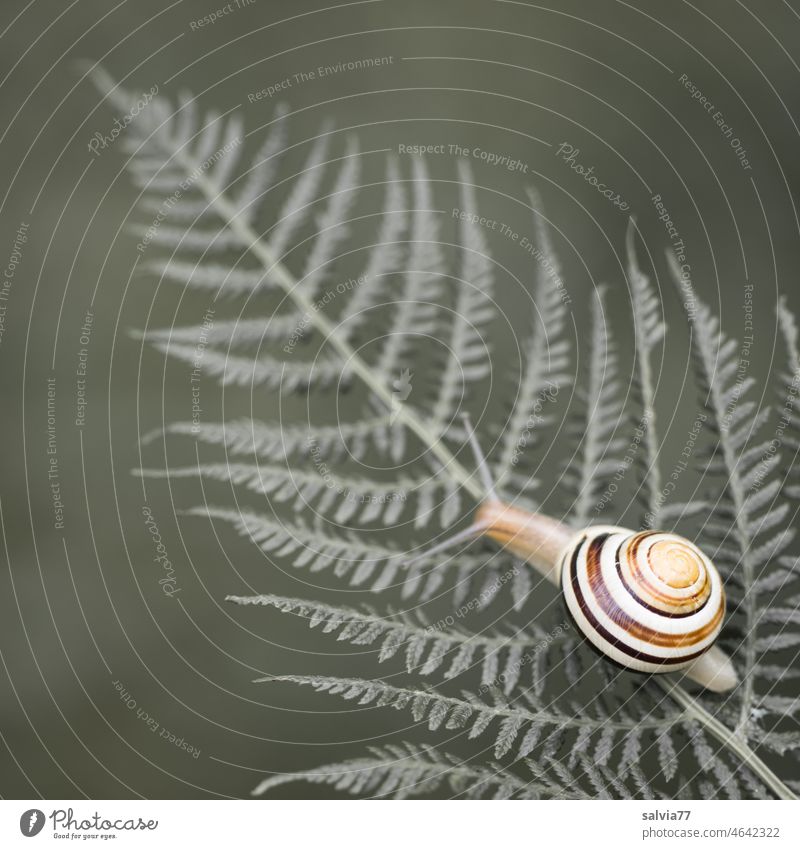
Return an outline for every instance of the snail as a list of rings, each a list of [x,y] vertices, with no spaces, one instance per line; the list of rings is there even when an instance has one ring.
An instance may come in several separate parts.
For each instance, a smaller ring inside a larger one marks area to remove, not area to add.
[[[489,538],[534,567],[544,577],[561,588],[566,607],[578,630],[598,652],[618,665],[631,670],[648,673],[680,672],[713,692],[729,692],[739,681],[729,657],[714,643],[722,627],[725,611],[725,596],[720,575],[710,560],[690,541],[676,534],[658,531],[636,531],[602,524],[578,531],[554,519],[504,503],[497,497],[489,469],[466,414],[463,420],[487,496],[478,509],[471,526],[407,562],[415,562],[464,541],[480,537]]]

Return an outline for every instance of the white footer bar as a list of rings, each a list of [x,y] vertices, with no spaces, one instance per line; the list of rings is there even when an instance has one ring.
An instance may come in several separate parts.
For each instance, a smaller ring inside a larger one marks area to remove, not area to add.
[[[638,845],[648,847],[768,847],[800,846],[800,802],[641,802],[599,801],[593,802],[383,801],[80,801],[4,801],[0,801],[0,847],[79,844],[154,847],[277,847],[296,846],[335,849],[376,846],[382,849],[425,849],[438,846],[477,849],[500,846],[531,847],[583,846],[587,849],[620,849]]]

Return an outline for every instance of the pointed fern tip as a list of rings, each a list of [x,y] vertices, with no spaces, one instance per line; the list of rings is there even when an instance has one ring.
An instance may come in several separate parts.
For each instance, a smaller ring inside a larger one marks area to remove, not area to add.
[[[69,60],[69,65],[73,67],[76,73],[79,73],[85,76],[90,76],[97,65],[96,63],[89,59],[81,58],[77,58]]]
[[[543,202],[541,194],[536,186],[533,185],[526,187],[526,193],[531,203],[531,206],[535,209],[542,206]]]
[[[166,435],[168,428],[164,427],[159,428],[155,428],[151,430],[139,437],[138,442],[139,446],[145,446],[150,444],[156,440],[159,436]]]
[[[231,594],[225,596],[224,601],[240,605],[246,605],[251,602],[255,598],[259,598],[252,596],[244,596]]]

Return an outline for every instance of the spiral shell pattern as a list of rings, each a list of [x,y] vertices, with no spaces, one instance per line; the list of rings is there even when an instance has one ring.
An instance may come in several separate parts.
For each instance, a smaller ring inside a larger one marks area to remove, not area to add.
[[[616,527],[597,526],[583,531],[568,546],[561,559],[561,581],[566,604],[579,630],[601,653],[625,667],[644,672],[667,672],[683,668],[710,648],[720,631],[725,611],[725,597],[719,573],[707,557],[689,541],[675,534],[659,532],[636,532]]]

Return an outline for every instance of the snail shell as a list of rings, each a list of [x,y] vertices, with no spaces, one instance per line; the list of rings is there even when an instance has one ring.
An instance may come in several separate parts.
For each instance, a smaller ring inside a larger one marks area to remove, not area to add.
[[[624,667],[643,672],[667,672],[683,669],[693,664],[710,649],[721,628],[725,610],[725,597],[720,575],[709,559],[689,541],[675,534],[649,531],[639,532],[611,526],[596,526],[583,531],[572,539],[563,552],[560,565],[562,588],[567,607],[579,630],[604,655]]]

